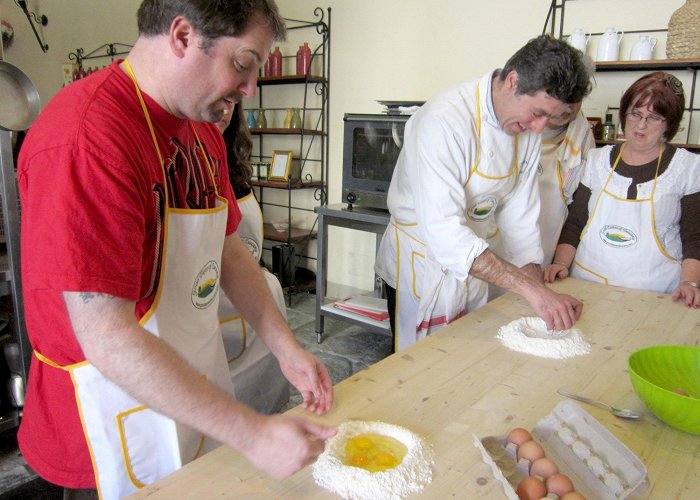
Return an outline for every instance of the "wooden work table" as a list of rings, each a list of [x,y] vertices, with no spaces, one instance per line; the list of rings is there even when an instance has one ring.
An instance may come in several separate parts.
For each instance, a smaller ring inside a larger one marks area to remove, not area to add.
[[[333,410],[323,417],[309,417],[332,426],[349,419],[379,420],[403,426],[424,437],[434,448],[436,458],[432,483],[425,487],[422,498],[504,498],[503,491],[473,444],[473,436],[499,436],[518,426],[531,429],[563,399],[556,391],[560,388],[606,401],[612,405],[647,411],[648,417],[641,421],[625,421],[591,405],[580,405],[634,452],[648,468],[651,498],[695,499],[700,491],[700,437],[675,430],[652,416],[633,392],[627,371],[627,358],[636,349],[659,344],[700,345],[700,311],[673,302],[669,295],[637,291],[569,279],[552,286],[555,290],[573,295],[585,302],[583,314],[577,325],[592,345],[591,354],[563,360],[547,359],[514,352],[501,345],[495,337],[500,326],[520,317],[534,314],[523,298],[509,293],[424,340],[335,385],[335,404]],[[233,450],[222,447],[144,489],[132,498],[189,498],[199,500],[213,498],[340,498],[315,485],[310,466],[284,481],[270,480]],[[290,413],[305,414],[298,406]]]

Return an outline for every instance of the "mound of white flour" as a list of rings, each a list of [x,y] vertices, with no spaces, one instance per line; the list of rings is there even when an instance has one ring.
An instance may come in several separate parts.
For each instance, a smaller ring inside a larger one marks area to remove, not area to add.
[[[363,500],[402,499],[413,493],[420,492],[424,485],[431,482],[433,457],[432,450],[416,435],[405,428],[377,421],[349,421],[341,424],[338,428],[337,434],[326,442],[325,450],[313,465],[313,477],[318,485],[351,500]],[[371,472],[361,468],[344,465],[342,461],[348,439],[367,432],[392,437],[407,446],[407,452],[403,460],[397,467],[379,472]]]
[[[590,352],[591,346],[582,336],[581,331],[575,328],[561,331],[547,330],[544,320],[538,317],[523,317],[500,328],[496,338],[505,346],[515,351],[547,358],[562,359],[586,354]]]

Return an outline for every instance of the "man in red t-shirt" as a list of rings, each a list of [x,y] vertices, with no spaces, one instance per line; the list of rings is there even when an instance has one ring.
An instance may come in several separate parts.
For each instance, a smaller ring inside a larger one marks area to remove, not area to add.
[[[228,375],[217,318],[218,291],[224,291],[275,354],[286,377],[301,391],[306,408],[321,415],[332,406],[332,386],[325,366],[299,346],[268,292],[257,265],[235,232],[241,217],[228,178],[224,143],[213,125],[240,100],[255,93],[257,72],[275,39],[284,39],[284,25],[272,0],[238,1],[144,0],[138,11],[139,37],[127,58],[61,90],[36,120],[21,150],[18,173],[22,210],[22,273],[27,327],[35,355],[30,370],[24,416],[18,435],[20,448],[30,466],[48,481],[66,487],[68,494],[119,498],[166,474],[198,455],[202,434],[239,450],[254,464],[275,478],[287,477],[316,458],[335,429],[284,416],[262,416],[228,396],[222,370]]]

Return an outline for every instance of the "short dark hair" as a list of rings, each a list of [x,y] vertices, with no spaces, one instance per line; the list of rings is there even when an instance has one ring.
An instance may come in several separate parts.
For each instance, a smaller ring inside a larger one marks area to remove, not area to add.
[[[183,16],[201,33],[204,39],[203,49],[207,51],[214,39],[227,36],[232,37],[238,37],[242,35],[250,22],[256,15],[260,15],[268,24],[275,40],[284,40],[286,36],[286,29],[284,20],[280,15],[274,0],[144,0],[137,11],[137,22],[140,35],[149,36],[161,35],[168,33],[172,21],[178,16]]]
[[[625,128],[627,115],[631,108],[648,107],[666,119],[666,128],[663,138],[669,140],[675,136],[678,131],[684,110],[685,98],[682,83],[674,76],[666,72],[658,71],[641,77],[628,88],[623,95],[620,102],[619,118],[623,131]]]
[[[544,91],[550,96],[564,103],[570,104],[581,102],[585,96],[589,94],[592,89],[590,70],[586,66],[582,53],[567,43],[547,35],[543,35],[532,39],[512,56],[500,72],[499,76],[503,82],[511,71],[516,71],[518,77],[517,94],[533,95],[540,91]]]

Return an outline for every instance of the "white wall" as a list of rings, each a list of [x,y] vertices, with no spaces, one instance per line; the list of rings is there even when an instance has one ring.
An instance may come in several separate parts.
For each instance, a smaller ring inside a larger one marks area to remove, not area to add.
[[[0,11],[2,18],[8,20],[14,26],[15,36],[10,46],[5,47],[5,60],[19,67],[29,76],[39,91],[43,103],[47,102],[63,85],[62,64],[69,62],[68,54],[82,47],[86,53],[108,42],[133,43],[137,33],[135,12],[141,0],[28,0],[29,10],[39,15],[46,15],[48,19],[47,27],[37,26],[40,34],[49,48],[46,53],[42,52],[25,15],[13,0],[0,0]],[[100,59],[90,63],[86,61],[87,66],[108,64],[109,59]]]
[[[341,202],[342,118],[345,112],[382,112],[375,100],[423,100],[443,89],[504,64],[508,57],[530,38],[541,33],[551,0],[431,0],[276,0],[284,17],[312,20],[314,7],[332,7],[332,39],[330,129],[330,203]],[[49,24],[41,30],[50,47],[48,53],[42,53],[24,15],[12,0],[0,0],[0,14],[14,25],[16,33],[14,43],[5,49],[5,58],[25,71],[36,84],[44,102],[62,86],[61,65],[68,62],[68,53],[82,46],[87,52],[106,42],[132,43],[136,35],[135,14],[140,0],[29,0],[30,9],[49,18]],[[665,29],[672,14],[685,0],[579,0],[566,3],[565,34],[579,27],[588,32],[602,32],[609,26],[620,30]],[[373,287],[374,238],[342,230],[330,232],[331,280],[366,289]],[[595,109],[615,105],[625,84],[607,76],[598,78],[599,86],[586,104]],[[623,37],[620,58],[627,58],[637,35]],[[656,58],[665,58],[665,37],[662,33],[654,54]],[[590,40],[589,55],[595,55],[597,40]],[[293,54],[297,47],[292,43],[286,51]]]

